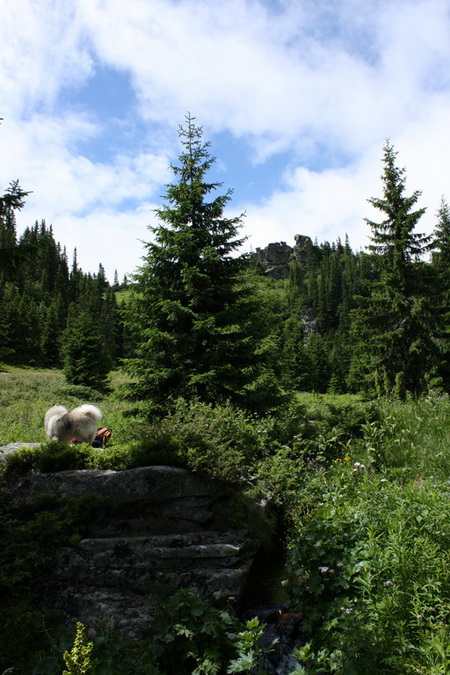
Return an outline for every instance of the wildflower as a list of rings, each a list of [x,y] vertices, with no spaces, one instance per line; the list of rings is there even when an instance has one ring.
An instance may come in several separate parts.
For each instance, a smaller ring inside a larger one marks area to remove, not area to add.
[[[236,634],[228,632],[225,633],[225,634],[228,639],[232,641],[236,640]]]
[[[324,574],[328,572],[329,568],[330,567],[325,566],[322,566],[318,567],[318,569],[321,573],[325,573]]]
[[[381,479],[380,482],[381,483],[382,483],[388,482],[388,479],[384,478],[385,479]]]
[[[393,582],[390,580],[388,580],[384,582],[384,586],[385,586],[389,587],[393,585]]]
[[[346,455],[344,459],[344,461],[350,461],[351,457],[348,455]]]
[[[338,568],[342,568],[344,565],[345,564],[341,562],[340,561],[337,565]]]

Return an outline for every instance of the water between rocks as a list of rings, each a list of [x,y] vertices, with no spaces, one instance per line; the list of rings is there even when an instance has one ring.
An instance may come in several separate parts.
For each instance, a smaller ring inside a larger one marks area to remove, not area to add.
[[[267,649],[275,638],[277,643],[264,660],[264,668],[269,675],[289,675],[300,661],[292,655],[293,650],[305,644],[302,634],[302,618],[300,614],[290,610],[289,599],[284,586],[287,576],[285,566],[285,549],[283,539],[277,536],[269,547],[263,547],[256,555],[242,599],[241,619],[244,623],[255,616],[264,624],[264,633],[260,641],[260,646]]]

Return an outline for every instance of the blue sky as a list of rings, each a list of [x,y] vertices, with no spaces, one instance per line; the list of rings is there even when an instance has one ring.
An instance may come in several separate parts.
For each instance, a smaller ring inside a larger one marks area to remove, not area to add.
[[[172,176],[168,167],[180,153],[177,130],[188,111],[195,116],[217,159],[213,177],[235,191],[227,215],[246,214],[241,234],[247,235],[246,251],[280,240],[292,245],[296,233],[331,242],[347,235],[355,251],[366,246],[370,232],[363,218],[379,219],[366,199],[381,194],[382,148],[388,137],[398,152],[398,163],[407,169],[407,191],[422,190],[420,205],[428,207],[418,231],[432,232],[442,195],[450,201],[450,0],[126,0],[3,0],[0,27],[0,152],[0,192],[18,177],[24,189],[33,191],[18,219],[18,232],[44,218],[71,258],[75,247],[82,270],[96,272],[101,261],[111,281],[116,268],[120,276],[132,273],[141,262],[143,243],[152,236],[147,226],[159,224],[154,213]]]

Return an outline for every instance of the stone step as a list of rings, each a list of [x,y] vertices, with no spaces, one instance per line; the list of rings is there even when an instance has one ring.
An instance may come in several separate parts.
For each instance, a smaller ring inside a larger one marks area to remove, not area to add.
[[[91,470],[69,470],[52,473],[27,475],[21,479],[17,486],[17,491],[23,501],[33,502],[40,493],[51,493],[64,497],[75,497],[87,494],[96,494],[110,497],[113,501],[119,504],[138,502],[155,502],[190,497],[194,498],[228,496],[233,492],[227,487],[206,477],[179,467],[167,466],[149,466],[119,471],[95,469]]]
[[[77,547],[64,548],[59,550],[56,558],[57,574],[59,578],[86,580],[90,577],[96,584],[99,577],[104,585],[108,585],[114,576],[120,575],[123,583],[127,584],[127,578],[132,579],[135,587],[135,578],[142,577],[144,586],[149,577],[158,573],[176,570],[183,572],[197,568],[230,568],[241,566],[249,557],[253,557],[256,546],[245,536],[245,532],[222,533],[205,531],[201,533],[192,533],[143,537],[86,538],[80,541]]]
[[[97,537],[137,536],[179,533],[204,530],[207,525],[211,527],[216,517],[217,501],[209,497],[186,497],[184,498],[168,499],[163,501],[129,504],[124,508],[116,510],[106,518],[92,524],[90,528],[90,535]]]

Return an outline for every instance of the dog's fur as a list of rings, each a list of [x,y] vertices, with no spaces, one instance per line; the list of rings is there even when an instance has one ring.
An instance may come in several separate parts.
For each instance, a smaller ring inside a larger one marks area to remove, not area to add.
[[[78,441],[92,444],[97,432],[97,422],[103,417],[101,412],[96,406],[85,404],[73,409],[69,412],[64,406],[55,405],[47,411],[44,420],[44,425],[46,436],[51,440],[66,443],[75,438]]]

